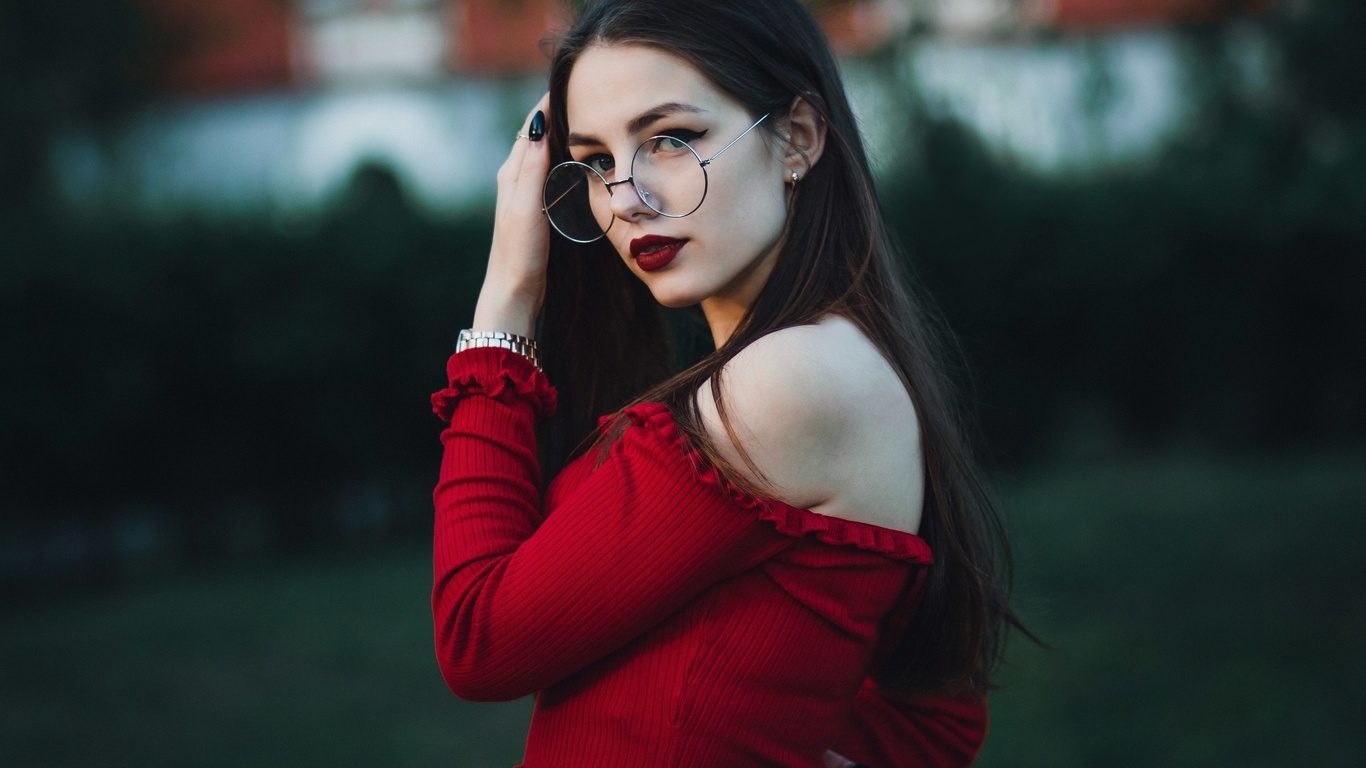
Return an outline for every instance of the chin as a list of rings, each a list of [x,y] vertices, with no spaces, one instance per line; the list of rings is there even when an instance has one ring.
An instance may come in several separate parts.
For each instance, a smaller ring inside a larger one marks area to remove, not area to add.
[[[656,302],[667,308],[675,309],[697,305],[709,295],[704,290],[700,290],[698,286],[688,284],[684,281],[666,279],[680,276],[660,274],[655,276],[648,275],[641,278],[650,291]]]
[[[700,303],[704,297],[699,297],[690,293],[681,293],[656,291],[652,290],[652,294],[657,302],[666,308],[675,309],[683,308],[696,305]]]

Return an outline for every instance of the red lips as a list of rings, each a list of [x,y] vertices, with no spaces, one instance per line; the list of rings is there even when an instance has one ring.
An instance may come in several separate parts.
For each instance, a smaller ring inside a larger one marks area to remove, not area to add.
[[[655,235],[647,235],[630,241],[630,251],[638,266],[645,271],[653,271],[661,269],[671,263],[685,244],[686,240]]]

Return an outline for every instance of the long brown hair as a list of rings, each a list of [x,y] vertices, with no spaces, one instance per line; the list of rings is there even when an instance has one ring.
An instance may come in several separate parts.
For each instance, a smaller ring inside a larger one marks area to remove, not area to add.
[[[894,367],[910,395],[920,421],[926,486],[920,533],[934,551],[916,616],[873,676],[885,687],[902,692],[980,693],[988,689],[1007,625],[1019,626],[1009,605],[1009,552],[998,513],[970,451],[942,360],[941,335],[899,272],[857,126],[827,42],[811,15],[795,0],[698,1],[606,0],[589,5],[559,44],[551,67],[548,141],[554,160],[567,159],[565,96],[570,74],[579,54],[591,45],[628,43],[654,47],[682,57],[753,115],[785,116],[797,96],[812,106],[828,126],[824,152],[793,192],[783,245],[768,281],[729,340],[699,362],[669,377],[669,343],[659,308],[644,285],[631,274],[606,239],[584,246],[553,238],[542,336],[546,370],[561,390],[561,410],[545,437],[545,468],[552,470],[585,447],[599,415],[635,402],[664,402],[696,447],[734,481],[746,485],[721,459],[698,418],[697,391],[708,380],[724,420],[720,386],[722,369],[742,348],[765,334],[839,313],[858,325]],[[775,142],[777,119],[759,126]]]

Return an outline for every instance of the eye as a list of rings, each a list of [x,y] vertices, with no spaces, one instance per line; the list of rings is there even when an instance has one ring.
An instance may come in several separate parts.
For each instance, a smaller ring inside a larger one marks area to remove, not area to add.
[[[615,166],[615,162],[611,155],[605,154],[594,154],[580,161],[604,176],[609,176]]]
[[[682,128],[669,130],[647,140],[646,145],[651,153],[662,152],[667,153],[685,151],[689,144],[704,136],[708,131],[694,131]]]

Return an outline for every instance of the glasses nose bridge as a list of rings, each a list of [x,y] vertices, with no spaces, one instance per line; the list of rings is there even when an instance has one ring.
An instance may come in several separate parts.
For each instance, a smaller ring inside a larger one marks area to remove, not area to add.
[[[623,184],[629,184],[638,191],[638,188],[636,188],[634,176],[633,175],[620,180],[611,182],[604,181],[605,187],[611,197],[616,187]]]
[[[628,213],[636,205],[641,205],[643,209],[652,213],[657,212],[647,200],[649,193],[641,190],[637,184],[634,174],[623,179],[609,182],[604,180],[605,188],[608,193],[608,200],[610,205],[615,211],[619,209]],[[615,188],[624,184],[629,184],[635,195],[636,200],[627,200],[619,201],[615,196]]]

